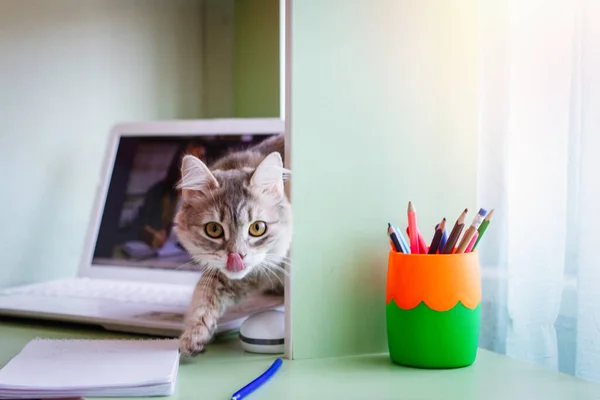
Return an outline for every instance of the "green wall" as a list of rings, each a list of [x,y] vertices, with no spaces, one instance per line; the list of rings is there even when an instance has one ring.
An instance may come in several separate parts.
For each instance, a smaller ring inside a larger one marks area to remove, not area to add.
[[[449,2],[445,0],[413,1],[385,0],[304,0],[292,2],[292,53],[292,197],[295,219],[295,233],[293,245],[292,294],[293,358],[326,357],[387,350],[385,327],[385,282],[389,244],[386,235],[387,221],[406,227],[406,203],[411,199],[416,206],[420,226],[427,240],[431,238],[435,224],[445,216],[453,223],[464,207],[476,209],[476,83],[476,0]]]
[[[236,0],[234,8],[234,48],[233,67],[234,117],[280,117],[280,112],[279,33],[279,0]]]

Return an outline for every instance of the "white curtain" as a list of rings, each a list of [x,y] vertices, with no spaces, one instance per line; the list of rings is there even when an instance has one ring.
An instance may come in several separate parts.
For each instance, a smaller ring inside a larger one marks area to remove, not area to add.
[[[479,202],[481,206],[496,209],[494,219],[478,247],[483,269],[482,346],[507,355],[591,380],[600,382],[600,0],[480,0],[480,27]]]

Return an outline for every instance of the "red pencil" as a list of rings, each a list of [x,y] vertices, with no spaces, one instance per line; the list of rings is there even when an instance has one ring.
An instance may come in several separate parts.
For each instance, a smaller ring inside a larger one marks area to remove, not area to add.
[[[410,250],[412,254],[420,254],[420,248],[419,244],[417,223],[415,210],[411,202],[409,200],[408,207],[408,233],[410,241]]]
[[[427,245],[426,245],[422,235],[418,229],[417,232],[417,238],[419,250],[419,254],[426,254],[428,250],[428,249]],[[410,234],[408,226],[406,229],[406,232],[410,239]],[[427,251],[422,251],[425,249]]]
[[[464,252],[466,253],[471,252],[478,237],[479,236],[479,232],[477,230],[471,239]]]
[[[429,248],[426,243],[419,229],[417,229],[418,236],[419,248],[421,254],[427,254],[429,250]]]
[[[426,243],[419,229],[417,229],[417,237],[419,249],[419,254],[427,254],[429,250],[429,248]],[[406,231],[410,238],[410,234],[408,226],[406,230]]]

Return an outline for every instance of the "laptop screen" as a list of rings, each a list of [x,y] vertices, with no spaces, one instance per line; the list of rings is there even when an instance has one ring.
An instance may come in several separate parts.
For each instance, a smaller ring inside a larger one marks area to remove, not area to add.
[[[271,134],[255,134],[251,135],[232,135],[190,136],[177,137],[171,136],[149,136],[121,137],[119,142],[109,183],[92,259],[92,266],[111,266],[179,270],[199,270],[199,265],[193,265],[190,257],[180,244],[172,228],[172,223],[179,200],[179,193],[175,188],[180,178],[180,162],[184,154],[193,154],[209,165],[222,156],[231,151],[240,150],[256,144],[267,138]]]

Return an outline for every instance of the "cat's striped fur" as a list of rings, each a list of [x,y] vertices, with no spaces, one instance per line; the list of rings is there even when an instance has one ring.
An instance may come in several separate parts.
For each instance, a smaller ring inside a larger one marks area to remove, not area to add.
[[[250,149],[227,155],[209,167],[193,156],[185,156],[182,162],[182,179],[180,185],[182,192],[182,204],[175,218],[175,228],[178,238],[197,263],[203,265],[206,269],[196,286],[190,308],[186,316],[184,332],[180,338],[180,349],[183,355],[193,355],[201,352],[214,333],[219,318],[227,308],[254,292],[272,291],[283,294],[283,276],[292,234],[292,218],[291,207],[284,190],[284,182],[287,172],[283,167],[284,136],[275,136]],[[265,224],[267,230],[260,236],[249,234],[262,231],[250,228],[256,222]],[[209,235],[222,232],[222,236],[217,238]],[[223,229],[215,228],[214,222]]]

